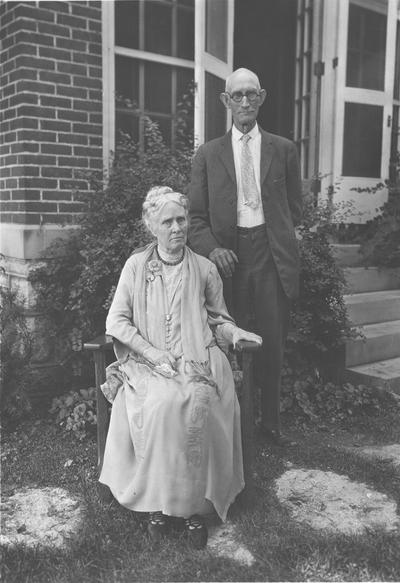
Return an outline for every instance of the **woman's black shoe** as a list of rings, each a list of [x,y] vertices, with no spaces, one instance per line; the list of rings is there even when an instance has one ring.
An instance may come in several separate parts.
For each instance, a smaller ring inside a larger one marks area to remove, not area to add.
[[[205,547],[207,543],[208,535],[207,529],[205,524],[202,518],[198,515],[194,515],[189,518],[185,519],[185,526],[188,534],[189,542],[192,547],[196,549],[201,549]]]
[[[148,533],[150,537],[153,542],[159,542],[166,535],[167,531],[167,527],[166,516],[160,511],[158,511],[149,513],[149,519],[147,529]]]

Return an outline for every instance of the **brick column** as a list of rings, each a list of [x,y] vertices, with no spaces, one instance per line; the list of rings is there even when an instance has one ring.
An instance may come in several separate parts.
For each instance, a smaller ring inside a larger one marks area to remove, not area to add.
[[[0,21],[2,44],[0,79],[1,138],[0,153],[1,233],[0,251],[4,257],[2,264],[6,271],[0,276],[2,285],[20,286],[29,298],[32,293],[26,279],[30,266],[53,239],[63,233],[62,224],[73,225],[82,207],[76,199],[77,191],[88,190],[87,171],[102,169],[102,89],[101,2],[76,0],[68,2],[8,2],[0,4]]]

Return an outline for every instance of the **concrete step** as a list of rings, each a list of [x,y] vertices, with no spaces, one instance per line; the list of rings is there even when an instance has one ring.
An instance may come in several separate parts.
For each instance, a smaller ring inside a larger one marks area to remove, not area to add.
[[[393,290],[352,294],[344,296],[347,309],[350,320],[356,325],[361,325],[396,320],[400,318],[400,289]]]
[[[400,289],[400,268],[357,267],[347,267],[344,270],[348,293],[357,293]]]
[[[370,324],[361,327],[361,331],[364,335],[364,338],[358,338],[346,343],[346,356],[345,363],[346,367],[350,367],[362,364],[371,363],[382,360],[400,357],[400,320],[395,320],[387,322]]]
[[[345,371],[345,380],[354,384],[362,384],[387,390],[396,393],[400,395],[400,357],[379,361],[347,368]]]

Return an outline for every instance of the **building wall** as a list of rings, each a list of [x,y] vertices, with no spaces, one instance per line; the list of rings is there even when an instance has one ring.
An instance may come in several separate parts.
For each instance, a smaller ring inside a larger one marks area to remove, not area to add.
[[[101,2],[74,1],[70,2],[7,2],[0,5],[1,33],[3,41],[1,57],[1,98],[0,107],[2,112],[0,157],[1,167],[1,251],[11,263],[37,258],[42,250],[59,232],[61,223],[73,224],[82,207],[76,199],[76,191],[89,189],[87,178],[83,173],[102,168],[102,77],[101,36]]]
[[[3,269],[0,284],[20,287],[33,305],[32,291],[27,282],[28,270],[52,240],[64,232],[60,224],[73,225],[81,209],[76,194],[89,188],[87,171],[102,169],[102,57],[101,34],[101,2],[76,1],[72,2],[5,2],[0,7],[0,20],[2,44],[0,82],[1,137],[0,154],[1,232],[0,248]]]

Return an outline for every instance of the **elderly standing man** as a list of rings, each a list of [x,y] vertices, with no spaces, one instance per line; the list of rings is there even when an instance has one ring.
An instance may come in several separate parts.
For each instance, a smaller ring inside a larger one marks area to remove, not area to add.
[[[282,137],[264,131],[257,123],[258,112],[266,97],[266,91],[261,88],[257,75],[248,69],[240,68],[227,77],[225,91],[220,98],[225,107],[232,111],[233,127],[228,133],[199,147],[194,159],[189,193],[190,203],[190,220],[189,243],[194,251],[209,258],[217,267],[223,279],[225,298],[239,325],[258,333],[264,340],[256,365],[256,379],[261,389],[261,430],[266,439],[275,445],[284,446],[290,442],[280,431],[280,395],[281,373],[285,341],[288,333],[290,302],[298,295],[299,281],[299,258],[295,229],[301,218],[302,201],[300,171],[297,151],[294,143]]]

